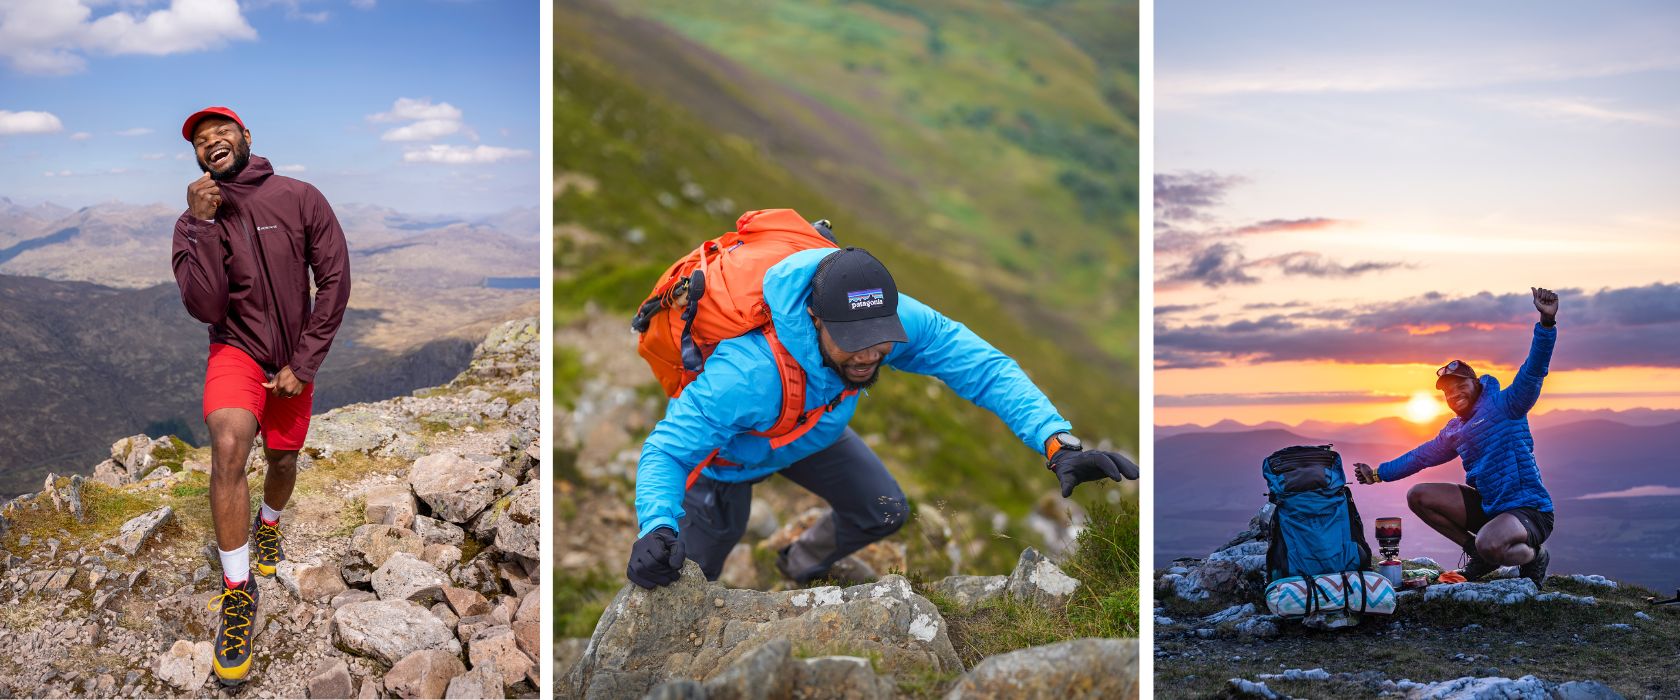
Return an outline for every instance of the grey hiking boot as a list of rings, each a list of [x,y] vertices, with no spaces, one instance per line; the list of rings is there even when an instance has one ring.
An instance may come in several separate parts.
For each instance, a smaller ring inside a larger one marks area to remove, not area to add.
[[[1470,582],[1477,582],[1500,568],[1491,564],[1474,552],[1466,551],[1464,557],[1464,561],[1459,572],[1463,576]]]
[[[1549,567],[1549,554],[1543,545],[1537,549],[1534,557],[1531,561],[1520,566],[1519,571],[1520,575],[1533,581],[1537,589],[1542,587]]]
[[[842,585],[854,585],[872,582],[878,579],[878,575],[872,567],[855,557],[849,556],[843,558],[825,570],[810,566],[796,571],[794,562],[804,558],[797,552],[791,551],[800,544],[796,542],[779,550],[776,562],[777,567],[782,575],[800,585],[804,585],[816,579],[831,579]]]

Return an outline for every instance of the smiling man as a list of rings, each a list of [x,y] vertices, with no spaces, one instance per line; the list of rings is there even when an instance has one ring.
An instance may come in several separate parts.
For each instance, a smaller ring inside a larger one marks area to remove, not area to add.
[[[1014,361],[964,327],[898,291],[892,276],[876,258],[860,248],[816,248],[791,254],[763,272],[763,304],[769,308],[769,325],[717,344],[698,376],[672,401],[642,448],[636,479],[636,506],[640,529],[627,569],[628,580],[649,589],[677,581],[685,558],[695,560],[709,581],[719,577],[726,557],[747,529],[753,484],[778,473],[824,499],[833,510],[777,554],[781,574],[800,584],[824,577],[856,582],[873,578],[874,572],[848,555],[899,530],[910,513],[904,493],[878,457],[849,426],[861,391],[876,383],[882,366],[937,377],[960,395],[998,415],[1024,444],[1044,455],[1066,498],[1077,484],[1100,479],[1137,479],[1137,465],[1117,453],[1083,449],[1068,423]],[[783,410],[785,377],[801,377],[804,413],[792,433],[769,435]]]
[[[284,556],[279,521],[295,483],[297,457],[308,430],[315,378],[341,322],[350,292],[349,255],[342,230],[326,199],[310,184],[275,174],[268,159],[251,155],[251,133],[231,108],[210,107],[190,115],[181,128],[205,174],[187,187],[187,210],[175,223],[172,264],[184,305],[192,317],[209,325],[209,350],[202,408],[211,439],[212,465],[209,494],[225,590],[214,602],[220,605],[221,620],[214,642],[214,670],[224,685],[242,683],[250,669],[258,590],[250,578],[250,567],[271,576]],[[260,430],[267,464],[260,513],[252,520],[245,467]],[[317,291],[311,299],[311,275]]]
[[[1476,374],[1469,364],[1456,359],[1437,370],[1436,386],[1455,415],[1434,439],[1374,470],[1367,464],[1355,463],[1356,477],[1362,485],[1395,481],[1461,456],[1467,484],[1425,483],[1408,490],[1408,506],[1425,523],[1463,548],[1467,560],[1460,573],[1473,582],[1504,566],[1519,566],[1519,573],[1542,586],[1551,559],[1542,545],[1553,530],[1553,504],[1538,472],[1527,415],[1538,401],[1557,337],[1558,294],[1545,288],[1531,288],[1534,306],[1541,316],[1534,328],[1529,355],[1507,388],[1502,389],[1496,377]]]

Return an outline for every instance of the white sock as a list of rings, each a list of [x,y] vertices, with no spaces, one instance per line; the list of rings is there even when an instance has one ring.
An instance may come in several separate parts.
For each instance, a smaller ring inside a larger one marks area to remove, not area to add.
[[[271,508],[263,501],[260,507],[260,518],[267,524],[277,524],[283,510]]]
[[[236,585],[247,580],[249,576],[249,545],[245,544],[232,551],[224,551],[218,550],[224,576],[228,581]]]

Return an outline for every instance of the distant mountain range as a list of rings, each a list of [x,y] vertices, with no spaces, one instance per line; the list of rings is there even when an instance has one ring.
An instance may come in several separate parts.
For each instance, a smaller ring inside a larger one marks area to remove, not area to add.
[[[1680,584],[1680,471],[1674,467],[1680,451],[1680,417],[1673,411],[1555,411],[1532,418],[1541,473],[1555,504],[1558,526],[1550,542],[1553,571],[1597,573],[1663,590]],[[1304,423],[1295,427],[1272,423],[1254,427],[1228,422],[1206,427],[1158,426],[1156,430],[1156,554],[1158,566],[1182,556],[1204,556],[1240,529],[1265,501],[1265,486],[1259,471],[1262,460],[1274,450],[1291,445],[1334,443],[1351,479],[1354,462],[1380,463],[1397,457],[1433,435],[1436,426],[1418,427],[1395,418],[1367,424]],[[1372,544],[1371,526],[1376,516],[1404,517],[1403,555],[1430,555],[1449,567],[1457,563],[1458,550],[1411,515],[1404,502],[1410,485],[1426,482],[1463,482],[1462,464],[1457,459],[1396,483],[1352,488]]]
[[[172,230],[180,209],[166,205],[101,204],[74,210],[49,204],[24,206],[0,197],[0,497],[35,489],[42,474],[75,472],[112,440],[139,432],[205,438],[199,412],[207,331],[181,307],[169,265]],[[350,244],[354,285],[349,312],[320,375],[315,410],[385,398],[445,381],[462,371],[482,333],[496,322],[536,313],[539,297],[533,290],[488,288],[489,278],[534,278],[539,274],[537,210],[521,209],[486,218],[415,217],[378,207],[350,204],[335,208]]]

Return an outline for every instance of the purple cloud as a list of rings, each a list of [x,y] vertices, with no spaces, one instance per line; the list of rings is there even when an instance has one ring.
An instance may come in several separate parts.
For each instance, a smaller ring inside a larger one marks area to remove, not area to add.
[[[1520,364],[1528,348],[1528,328],[1537,320],[1529,292],[1455,297],[1434,293],[1399,301],[1346,308],[1330,308],[1223,323],[1156,325],[1156,356],[1169,358],[1179,366],[1208,366],[1203,363],[1313,361],[1352,363],[1441,363],[1454,358],[1507,365]],[[1571,289],[1560,290],[1560,339],[1552,367],[1557,370],[1639,366],[1680,368],[1680,284],[1658,284],[1632,288],[1604,289],[1589,293]],[[1310,317],[1319,323],[1301,323]]]

